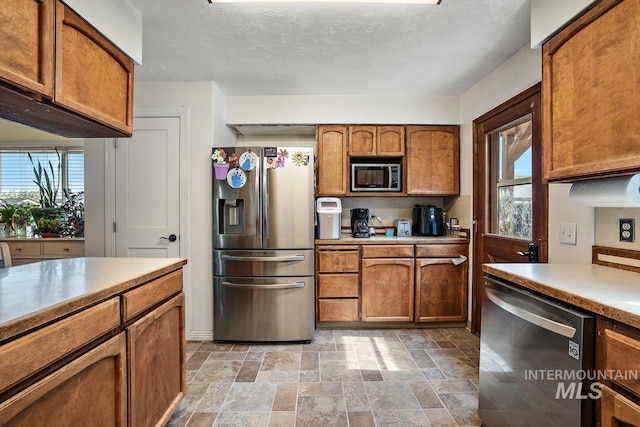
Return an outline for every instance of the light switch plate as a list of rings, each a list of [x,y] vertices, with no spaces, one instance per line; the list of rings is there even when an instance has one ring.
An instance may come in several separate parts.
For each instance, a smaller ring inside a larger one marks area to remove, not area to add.
[[[560,223],[560,243],[572,245],[576,245],[577,239],[577,223]]]

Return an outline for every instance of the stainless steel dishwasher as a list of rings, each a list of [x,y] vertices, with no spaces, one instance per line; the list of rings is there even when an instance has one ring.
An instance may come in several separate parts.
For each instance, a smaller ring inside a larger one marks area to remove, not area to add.
[[[591,381],[594,371],[594,317],[490,276],[485,276],[482,315],[479,389],[479,415],[486,427],[560,426],[567,427],[592,425],[594,398],[599,397],[596,383]]]

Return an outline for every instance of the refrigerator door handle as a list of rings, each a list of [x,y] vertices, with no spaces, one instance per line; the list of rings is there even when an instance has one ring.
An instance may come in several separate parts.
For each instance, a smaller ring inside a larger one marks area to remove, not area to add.
[[[263,175],[263,188],[264,192],[263,203],[263,239],[268,241],[269,237],[269,225],[270,221],[269,212],[269,174],[265,163],[262,171]]]
[[[498,297],[492,290],[485,288],[485,291],[488,299],[501,308],[517,317],[518,317],[528,322],[552,332],[569,338],[573,338],[576,332],[575,328],[557,322],[535,314],[509,303]]]
[[[272,257],[264,256],[242,256],[226,255],[222,255],[221,258],[222,260],[237,261],[261,261],[270,262],[293,261],[303,261],[306,257],[303,255],[279,256],[270,256]]]
[[[283,284],[266,284],[256,285],[240,283],[236,283],[225,281],[224,280],[221,284],[226,287],[241,288],[249,289],[272,290],[302,288],[306,287],[304,282],[285,283]]]

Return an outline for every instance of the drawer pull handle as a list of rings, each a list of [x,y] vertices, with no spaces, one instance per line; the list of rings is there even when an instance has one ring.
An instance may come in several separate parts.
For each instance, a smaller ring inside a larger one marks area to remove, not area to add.
[[[70,250],[70,248],[66,247],[64,247],[63,250],[67,252],[71,251]]]
[[[20,247],[16,247],[16,251],[19,252],[21,252],[23,249]]]

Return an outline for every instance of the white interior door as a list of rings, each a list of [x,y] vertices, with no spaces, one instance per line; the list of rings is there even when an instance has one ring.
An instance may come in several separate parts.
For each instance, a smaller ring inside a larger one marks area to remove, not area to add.
[[[180,119],[176,117],[147,117],[134,119],[134,130],[132,138],[117,140],[115,160],[115,216],[116,228],[115,239],[116,257],[180,257],[179,233],[180,226]]]

